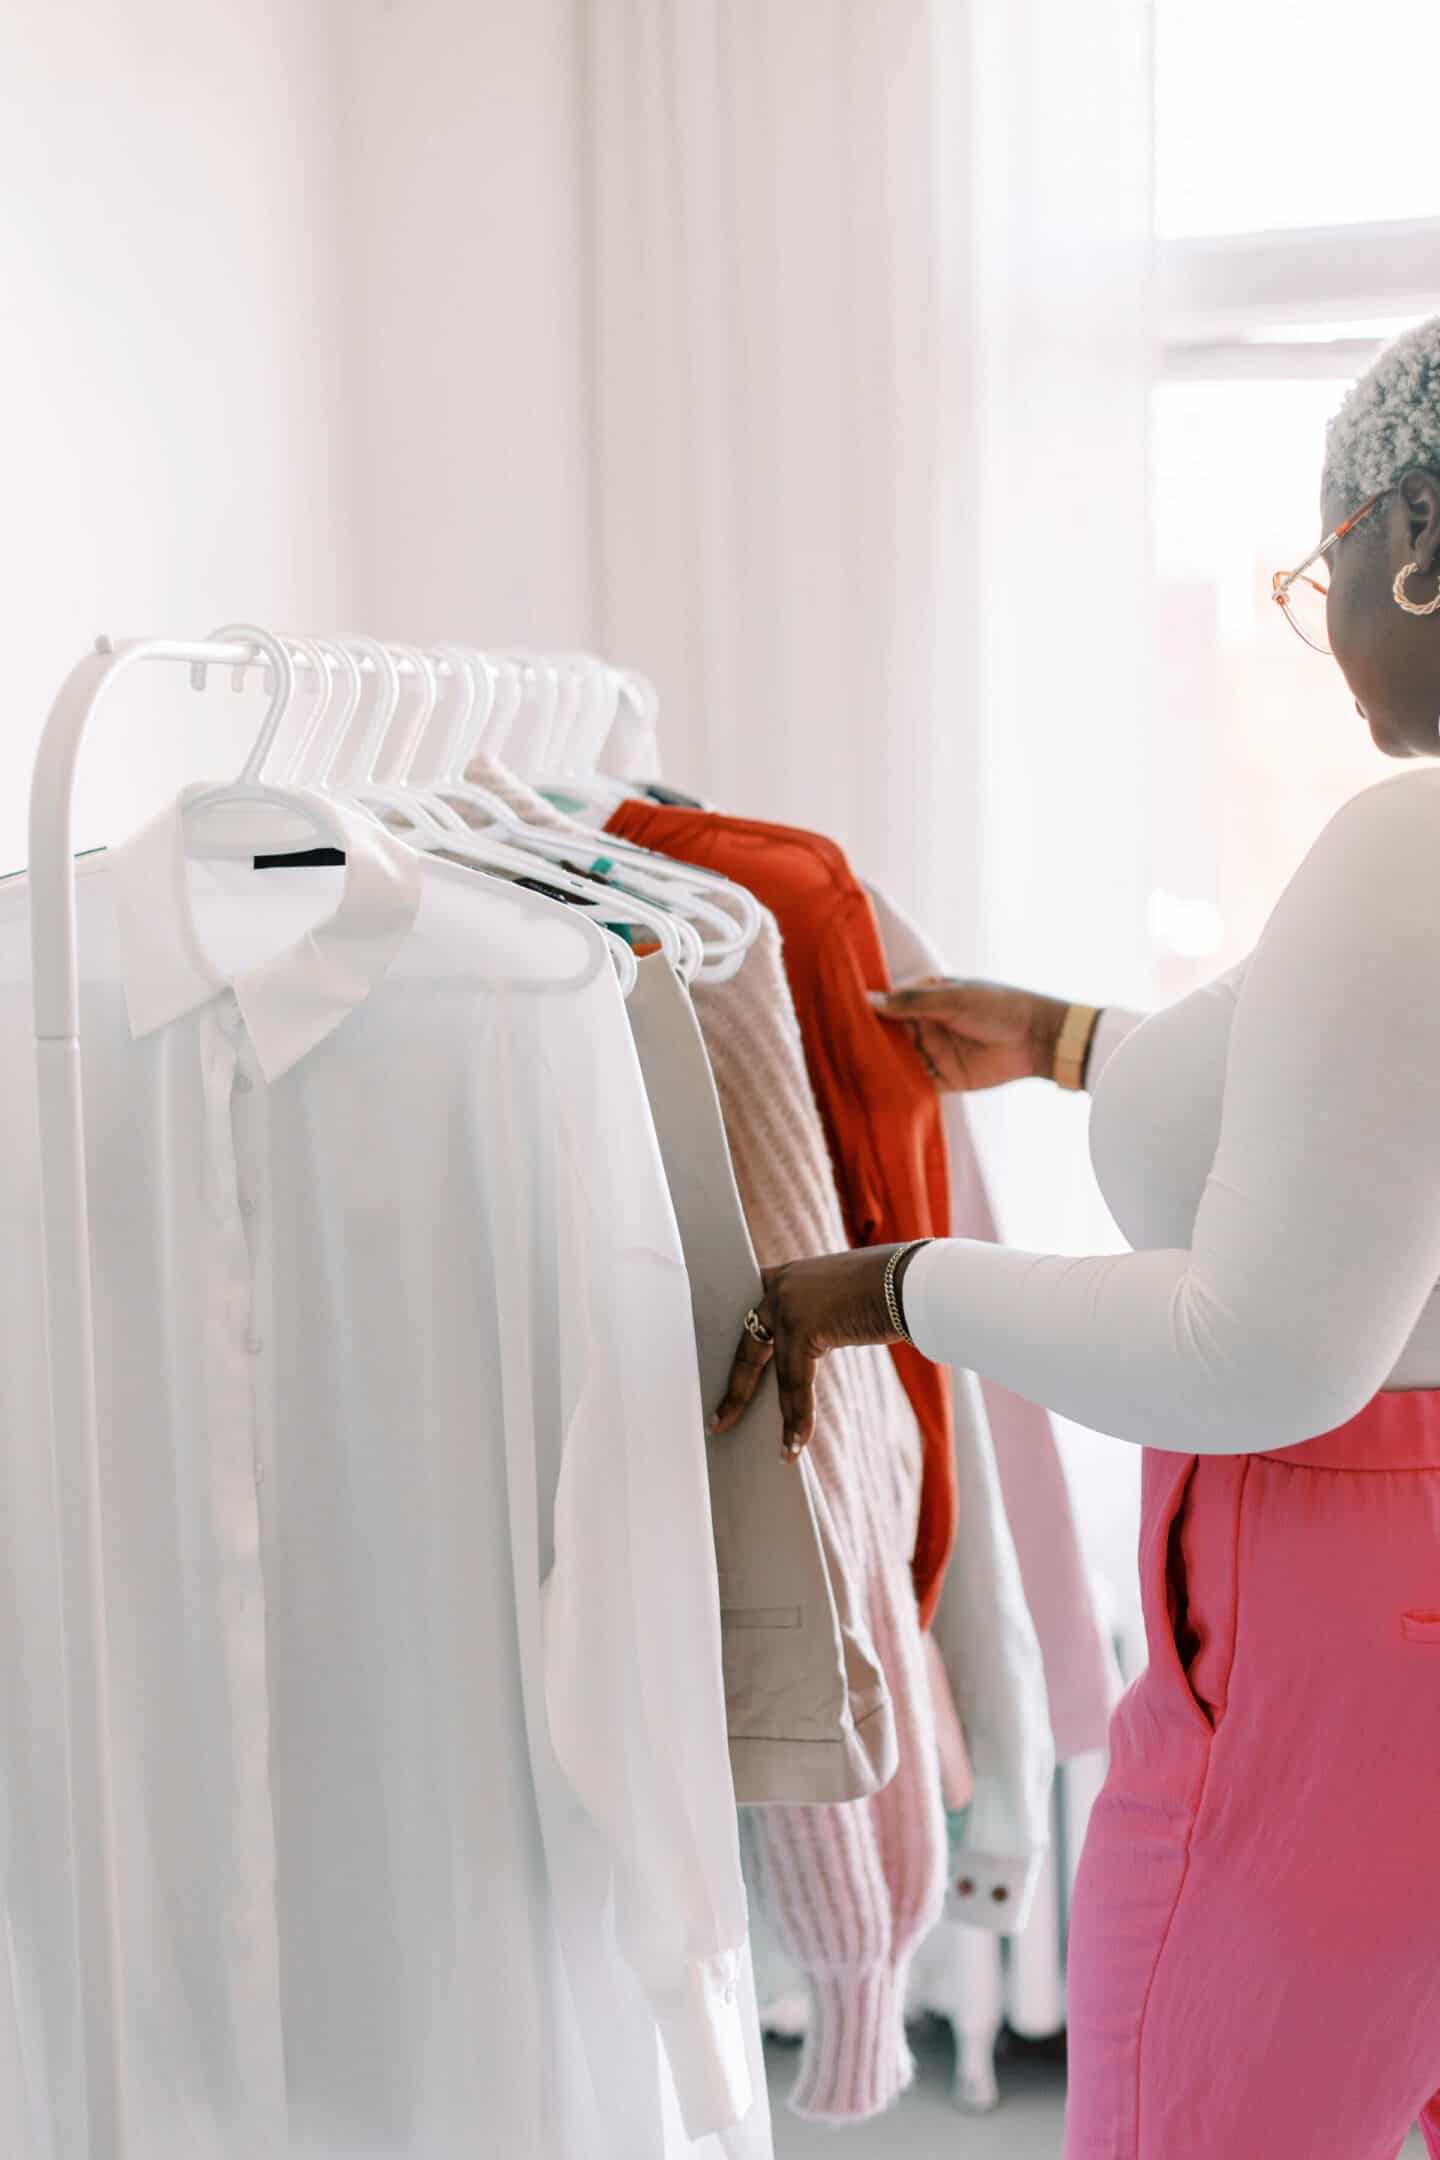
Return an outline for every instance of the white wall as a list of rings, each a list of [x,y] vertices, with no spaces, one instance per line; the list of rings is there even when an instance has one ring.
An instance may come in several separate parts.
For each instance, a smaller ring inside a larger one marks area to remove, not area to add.
[[[587,644],[592,627],[583,315],[580,71],[575,0],[344,0],[341,100],[348,212],[349,348],[357,369],[356,467],[362,475],[360,605],[367,626],[381,635],[559,647]]]
[[[352,614],[348,441],[340,315],[330,0],[10,0],[0,13],[0,600],[7,674],[0,740],[0,870],[25,860],[25,796],[35,736],[58,681],[98,633],[205,632],[236,615],[297,626]],[[131,677],[82,762],[79,843],[122,831],[176,780],[186,722],[185,771],[234,770],[235,700],[176,698]]]

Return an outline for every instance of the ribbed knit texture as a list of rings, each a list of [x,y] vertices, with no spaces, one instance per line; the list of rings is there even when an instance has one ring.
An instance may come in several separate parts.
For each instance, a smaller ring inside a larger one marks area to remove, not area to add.
[[[914,2074],[902,2017],[908,1969],[917,1945],[939,1915],[944,1890],[945,1832],[929,1685],[909,1560],[919,1508],[921,1445],[916,1419],[891,1358],[879,1347],[833,1353],[817,1370],[813,1462],[828,1499],[894,1706],[900,1763],[890,1784],[870,1798],[842,1805],[755,1809],[763,1894],[779,1941],[811,1979],[816,2005],[790,2104],[799,2114],[840,2122],[860,2119],[890,2106]],[[712,1062],[747,1220],[761,1266],[846,1246],[839,1202],[782,963],[778,930],[767,914],[759,939],[732,982],[694,987],[695,1004]]]
[[[753,1808],[766,1909],[781,1945],[811,1980],[815,2008],[789,2104],[800,2115],[841,2123],[876,2114],[892,2103],[914,2075],[903,2016],[908,1968],[918,1944],[939,1916],[944,1894],[946,1838],[929,1686],[910,1565],[920,1498],[921,1440],[916,1418],[889,1354],[878,1346],[833,1353],[818,1368],[813,1458],[893,1703],[900,1757],[896,1775],[879,1794],[843,1805]],[[694,1001],[715,1075],[738,1185],[761,1266],[846,1247],[843,1217],[772,916],[766,913],[759,938],[730,982],[694,985]],[[559,830],[581,830],[490,760],[475,760],[469,772],[526,819]]]

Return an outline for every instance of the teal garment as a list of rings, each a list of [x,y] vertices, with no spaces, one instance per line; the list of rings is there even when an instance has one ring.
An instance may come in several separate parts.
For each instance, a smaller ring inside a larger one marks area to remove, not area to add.
[[[957,1861],[967,1839],[973,1804],[967,1803],[964,1807],[957,1809],[945,1809],[946,1819],[948,1850],[952,1867]]]

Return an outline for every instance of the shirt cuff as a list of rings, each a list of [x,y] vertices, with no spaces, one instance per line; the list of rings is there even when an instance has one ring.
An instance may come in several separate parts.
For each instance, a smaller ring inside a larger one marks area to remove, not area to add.
[[[1019,1934],[1028,1922],[1044,1854],[1038,1853],[1028,1857],[970,1852],[962,1848],[951,1855],[945,1914],[950,1920],[996,1933]]]
[[[945,1341],[952,1331],[945,1323],[954,1319],[954,1292],[946,1283],[952,1264],[941,1257],[945,1249],[961,1241],[934,1239],[912,1255],[899,1282],[898,1297],[905,1328],[916,1348],[935,1362],[954,1362]]]
[[[662,1997],[652,1991],[650,1998],[676,2090],[686,2134],[692,2142],[741,2122],[749,2111],[754,2097],[740,2003],[740,1952],[730,1951],[686,1965],[676,1993]]]
[[[1040,1325],[1047,1290],[1036,1287],[1035,1274],[1053,1274],[1090,1263],[971,1238],[937,1238],[919,1251],[909,1263],[899,1286],[902,1314],[913,1345],[932,1361],[973,1370],[1048,1408],[1055,1407],[1052,1395],[1042,1391],[1052,1384],[1056,1357]]]
[[[1109,1005],[1101,1008],[1092,1029],[1084,1071],[1083,1086],[1086,1093],[1093,1093],[1106,1062],[1121,1040],[1145,1017],[1143,1013],[1119,1006]]]

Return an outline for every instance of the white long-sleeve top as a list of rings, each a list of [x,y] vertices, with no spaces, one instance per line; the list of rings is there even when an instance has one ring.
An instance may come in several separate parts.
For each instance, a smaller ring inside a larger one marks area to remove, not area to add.
[[[914,1258],[903,1283],[907,1325],[927,1355],[976,1371],[1079,1423],[1119,1438],[1175,1451],[1237,1454],[1298,1444],[1353,1417],[1379,1389],[1440,1386],[1440,766],[1399,773],[1366,789],[1333,814],[1284,890],[1252,952],[1206,985],[1151,1015],[1109,1010],[1098,1024],[1089,1070],[1091,1160],[1106,1202],[1134,1251],[1079,1258],[962,1240],[937,1241]]]

